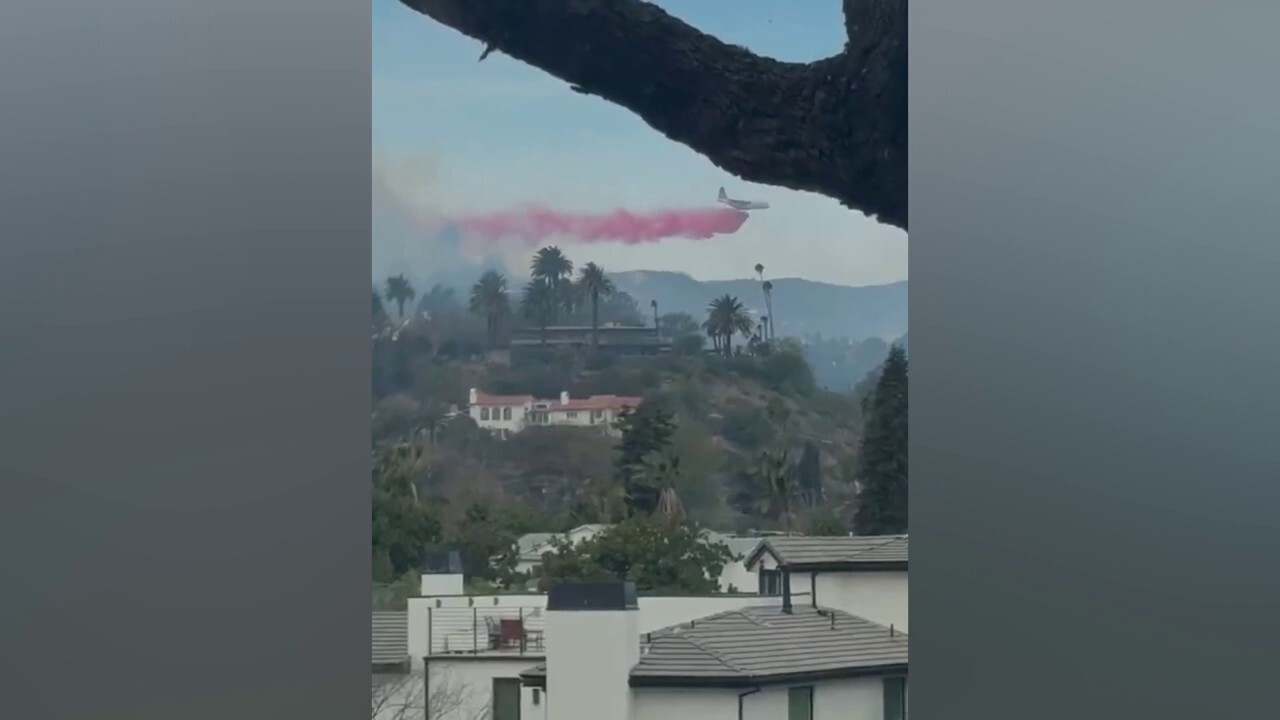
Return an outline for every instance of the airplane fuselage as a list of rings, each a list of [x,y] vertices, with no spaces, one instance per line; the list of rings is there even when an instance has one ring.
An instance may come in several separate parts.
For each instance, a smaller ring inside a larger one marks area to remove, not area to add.
[[[769,207],[768,203],[759,202],[743,201],[729,199],[725,199],[720,201],[724,204],[734,209],[743,211],[767,209]]]

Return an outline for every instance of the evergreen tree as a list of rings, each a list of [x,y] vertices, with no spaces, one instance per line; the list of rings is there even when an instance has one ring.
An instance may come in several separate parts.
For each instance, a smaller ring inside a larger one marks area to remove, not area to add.
[[[908,531],[908,363],[904,349],[894,345],[885,362],[873,393],[864,402],[865,424],[855,474],[857,486],[857,503],[854,519],[855,531],[860,535],[900,534]]]
[[[797,469],[797,482],[798,488],[806,504],[811,507],[816,507],[823,499],[822,477],[820,452],[815,444],[811,441],[805,441]]]
[[[649,481],[653,458],[662,454],[669,448],[675,429],[674,419],[671,413],[657,403],[647,401],[634,411],[624,414],[617,424],[622,436],[619,445],[619,454],[615,462],[616,476],[625,493],[628,514],[633,517],[648,517],[658,508],[661,489]]]

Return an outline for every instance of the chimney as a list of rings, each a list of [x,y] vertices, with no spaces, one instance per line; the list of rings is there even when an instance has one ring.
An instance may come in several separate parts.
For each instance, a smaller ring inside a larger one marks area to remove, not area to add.
[[[560,395],[560,405],[567,405],[570,400],[570,394],[566,391],[562,391]]]
[[[629,682],[630,670],[640,661],[640,639],[635,585],[630,582],[605,582],[601,583],[563,584],[553,586],[548,593],[546,624],[547,647],[546,656],[548,701],[555,704],[548,716],[557,720],[632,720],[633,715]]]
[[[468,403],[471,405],[475,405],[478,401],[478,392],[476,388],[470,388],[469,393],[469,398]]]
[[[793,612],[792,601],[790,571],[784,568],[782,571],[782,612],[790,614]]]
[[[451,550],[430,550],[423,553],[420,583],[420,595],[426,597],[464,594],[464,578],[463,567],[460,552]]]

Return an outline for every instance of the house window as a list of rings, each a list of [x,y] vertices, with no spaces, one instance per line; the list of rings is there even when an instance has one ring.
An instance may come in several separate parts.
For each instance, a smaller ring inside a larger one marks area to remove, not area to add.
[[[794,687],[788,689],[788,720],[813,720],[813,687],[807,686],[805,687]]]
[[[512,419],[512,410],[509,406],[503,408],[503,420],[508,420],[508,421]]]
[[[883,679],[884,701],[884,720],[907,720],[907,679],[903,677],[892,677]]]
[[[520,720],[521,704],[521,681],[517,678],[493,678],[492,720]]]
[[[575,411],[571,411],[566,413],[566,417],[569,419],[576,419],[578,415],[579,414]]]
[[[759,594],[763,596],[780,596],[782,593],[782,572],[776,569],[772,570],[762,568],[759,572]]]
[[[486,407],[482,407],[480,413],[480,419],[483,421],[488,421],[490,418],[490,409]]]

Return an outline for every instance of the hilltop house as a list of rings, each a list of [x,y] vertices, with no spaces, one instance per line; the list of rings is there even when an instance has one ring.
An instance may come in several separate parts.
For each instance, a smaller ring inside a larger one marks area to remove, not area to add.
[[[782,606],[751,606],[725,611],[640,635],[636,594],[630,582],[556,586],[547,602],[547,628],[556,640],[548,646],[545,662],[520,673],[520,681],[530,694],[518,697],[512,684],[505,702],[495,682],[492,720],[664,720],[693,717],[721,720],[836,720],[907,720],[908,643],[906,633],[836,610],[793,605],[784,598]]]
[[[767,537],[746,560],[747,569],[757,575],[759,594],[776,596],[799,590],[807,591],[811,606],[832,608],[908,631],[908,535],[885,536]]]
[[[533,425],[580,427],[595,427],[608,434],[617,434],[614,424],[625,411],[639,406],[642,399],[638,397],[603,395],[572,399],[568,392],[562,392],[558,400],[538,399],[530,395],[490,395],[473,388],[469,391],[468,414],[480,427],[491,431],[504,438]]]

